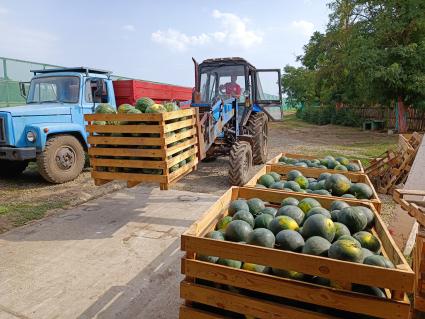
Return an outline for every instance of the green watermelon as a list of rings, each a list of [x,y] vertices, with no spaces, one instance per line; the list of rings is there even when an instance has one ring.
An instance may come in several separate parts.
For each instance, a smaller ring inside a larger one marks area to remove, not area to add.
[[[278,216],[273,219],[269,225],[269,228],[275,235],[281,231],[285,229],[298,230],[299,226],[294,219],[288,216]]]
[[[361,246],[360,242],[350,235],[343,235],[339,237],[338,240],[349,240],[355,243],[356,245],[361,247]]]
[[[350,163],[348,159],[344,157],[337,157],[336,160],[341,164],[345,166],[346,166]]]
[[[350,163],[347,165],[346,166],[348,170],[349,171],[356,172],[360,171],[360,167],[356,164],[354,163]]]
[[[268,229],[264,228],[258,228],[256,229],[255,229],[250,233],[248,237],[247,244],[261,246],[271,248],[273,248],[275,244],[275,237],[273,233]]]
[[[367,286],[358,284],[353,284],[352,287],[352,291],[364,294],[372,295],[373,296],[386,299],[387,298],[384,292],[380,288],[371,286]]]
[[[374,224],[375,218],[375,216],[373,212],[369,208],[362,206],[356,206],[356,209],[360,211],[366,216],[367,220],[367,228],[372,228]]]
[[[363,254],[363,259],[364,257],[363,261],[364,263],[364,259],[368,258],[367,257],[375,255],[374,253],[369,250],[365,248],[362,248]]]
[[[376,253],[380,252],[381,246],[380,242],[378,238],[372,234],[366,231],[361,231],[354,234],[353,233],[353,237],[359,241],[362,247],[368,249],[373,252]]]
[[[329,191],[322,189],[318,190],[316,190],[312,191],[313,194],[317,194],[322,195],[329,196],[332,194]]]
[[[215,230],[213,231],[211,231],[204,236],[207,238],[218,240],[224,240],[224,237],[222,232]]]
[[[351,206],[345,202],[340,200],[335,200],[337,201],[333,201],[331,204],[330,210],[332,211],[335,210],[340,210],[346,207],[347,207]]]
[[[292,218],[296,221],[298,225],[301,225],[304,219],[304,213],[299,207],[292,205],[287,205],[282,207],[277,211],[276,216],[281,216],[283,215],[288,216]]]
[[[120,113],[124,114],[129,112],[129,111],[134,109],[135,108],[131,105],[129,104],[121,104],[118,108],[118,113]]]
[[[247,201],[247,205],[248,203],[249,210],[253,216],[256,216],[261,213],[261,211],[265,209],[265,205],[263,201],[261,199],[257,198],[252,198],[248,200]]]
[[[338,222],[339,222],[347,226],[351,233],[356,233],[362,230],[364,230],[367,225],[367,217],[354,207],[347,207],[342,209],[338,215]]]
[[[308,166],[306,163],[302,162],[297,162],[299,163],[295,163],[294,166],[304,167],[307,168]]]
[[[233,220],[231,216],[225,216],[218,222],[216,226],[216,230],[225,230],[230,222]]]
[[[354,195],[350,194],[349,195],[348,193],[343,195],[340,197],[349,198],[356,198]]]
[[[265,266],[251,263],[248,263],[244,262],[242,266],[242,269],[246,270],[260,273],[264,273],[266,268]]]
[[[296,231],[288,229],[279,232],[276,236],[275,241],[275,245],[277,249],[293,251],[294,252],[300,252],[304,246],[305,242],[302,236]]]
[[[252,214],[248,211],[244,210],[240,210],[233,215],[233,220],[242,220],[246,222],[253,228],[254,226],[254,218]]]
[[[251,226],[246,222],[242,220],[234,220],[229,223],[225,231],[225,239],[229,241],[240,242],[247,242],[249,235],[253,230]]]
[[[360,263],[363,261],[363,252],[361,246],[354,242],[350,240],[346,239],[339,239],[332,244],[329,249],[328,254],[329,257],[335,259],[353,262]]]
[[[219,257],[212,256],[198,255],[196,256],[197,260],[198,260],[211,263],[217,263],[217,262],[219,259]]]
[[[106,103],[100,103],[102,104],[97,104],[99,105],[95,108],[95,112],[93,113],[100,114],[116,114],[116,110],[110,105]]]
[[[272,176],[268,174],[264,174],[266,175],[262,175],[258,180],[257,183],[263,185],[268,188],[273,184],[276,182],[273,176]]]
[[[136,101],[136,108],[143,113],[145,113],[146,109],[150,106],[156,103],[151,99],[147,97],[142,97]]]
[[[319,236],[314,236],[307,239],[303,248],[302,249],[302,253],[318,256],[328,256],[328,251],[331,245],[331,243],[327,240],[326,239]]]
[[[302,176],[298,176],[294,181],[303,189],[306,189],[309,183],[306,177]]]
[[[351,186],[351,183],[349,179],[345,176],[341,174],[332,174],[326,181],[325,185],[326,189],[330,189],[332,194],[335,195],[340,196],[348,192]]]
[[[268,214],[274,217],[276,215],[277,211],[277,209],[273,207],[267,207],[260,212],[263,214]]]
[[[258,215],[255,219],[254,223],[254,227],[255,229],[260,228],[268,228],[271,222],[274,218],[274,216],[270,214],[264,213],[260,215]]]
[[[285,188],[284,186],[284,182],[282,182],[278,181],[280,182],[275,182],[268,188],[273,189],[279,189],[283,190]]]
[[[281,175],[275,172],[270,172],[269,175],[270,175],[274,178],[275,182],[277,182],[281,180]]]
[[[304,274],[294,271],[290,271],[274,268],[272,268],[273,274],[279,277],[288,278],[296,280],[301,280],[304,278]]]
[[[340,210],[334,210],[332,211],[331,212],[331,217],[332,221],[337,222],[338,218],[338,213],[339,215]]]
[[[328,159],[327,163],[327,167],[330,169],[334,169],[335,167],[339,165],[339,162],[335,161],[337,160],[332,159]]]
[[[322,207],[314,207],[308,211],[305,215],[305,219],[309,218],[311,216],[318,214],[320,214],[328,218],[331,218],[331,216],[330,212],[326,209]]]
[[[326,186],[326,180],[322,180],[318,182],[314,185],[314,190],[326,190],[325,184]]]
[[[167,112],[171,112],[179,110],[179,109],[178,105],[174,102],[168,102],[164,103],[164,108],[165,108]]]
[[[334,241],[338,240],[340,237],[346,235],[351,236],[351,234],[349,230],[344,224],[336,222],[334,222],[335,230],[335,236]]]
[[[299,184],[294,181],[288,181],[284,183],[284,188],[288,188],[296,192],[300,192],[301,190],[301,186],[300,188]]]
[[[298,176],[302,176],[302,173],[300,171],[296,170],[292,170],[290,171],[286,174],[287,176],[287,180],[290,181],[294,181]]]
[[[369,199],[373,197],[373,191],[371,187],[366,184],[362,183],[353,183],[348,191],[352,194],[357,198],[360,199]]]
[[[218,264],[234,268],[240,269],[242,265],[242,262],[240,261],[229,259],[219,258],[217,262],[217,264]]]
[[[340,164],[336,166],[333,168],[336,170],[344,171],[348,171],[348,169],[343,165]]]
[[[249,211],[249,207],[246,200],[242,199],[236,199],[238,200],[233,200],[230,204],[228,210],[229,215],[232,216],[238,211],[243,210]]]
[[[105,125],[108,123],[105,121],[94,121],[93,120],[92,125]]]
[[[298,206],[299,202],[298,200],[292,197],[288,197],[284,199],[283,199],[281,203],[281,206],[291,205]]]
[[[332,242],[335,236],[335,226],[332,220],[320,214],[316,214],[306,219],[303,225],[302,236],[307,239],[314,236],[318,236],[322,237],[326,239],[330,242]]]
[[[153,114],[164,113],[168,111],[165,108],[162,104],[154,104],[149,106],[148,106],[145,111],[145,113],[155,113]]]
[[[327,180],[332,174],[330,173],[324,172],[326,173],[321,173],[317,179],[318,182],[323,180]]]
[[[372,256],[366,257],[363,262],[364,264],[381,267],[388,268],[395,268],[394,264],[387,258],[383,256],[379,255],[374,255]]]
[[[306,213],[311,209],[314,207],[321,207],[321,205],[316,199],[310,198],[304,198],[299,202],[298,207],[302,209],[304,213]]]

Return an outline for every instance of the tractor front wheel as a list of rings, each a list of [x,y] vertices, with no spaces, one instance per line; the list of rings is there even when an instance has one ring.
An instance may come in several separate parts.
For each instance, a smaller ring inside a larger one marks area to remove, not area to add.
[[[268,142],[267,144],[268,136],[268,119],[266,114],[262,112],[258,113],[252,113],[248,121],[248,128],[250,129],[252,136],[253,147],[252,151],[253,155],[253,163],[256,165],[260,164],[264,164],[267,160],[268,150]]]
[[[235,143],[232,147],[230,151],[229,158],[229,176],[231,184],[237,186],[241,186],[245,185],[248,181],[250,172],[252,168],[252,152],[251,145],[247,142],[241,141]]]

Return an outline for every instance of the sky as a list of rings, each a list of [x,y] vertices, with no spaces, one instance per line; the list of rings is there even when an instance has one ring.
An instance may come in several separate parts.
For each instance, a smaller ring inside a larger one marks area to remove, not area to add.
[[[125,0],[118,1],[86,0],[60,1],[0,0],[0,56],[66,66],[87,66],[109,70],[118,75],[148,80],[189,86],[193,86],[194,76],[192,57],[200,62],[207,58],[237,56],[245,58],[258,68],[282,68],[287,64],[296,64],[296,56],[302,53],[302,48],[315,30],[324,31],[329,13],[325,0],[206,0],[137,1]]]

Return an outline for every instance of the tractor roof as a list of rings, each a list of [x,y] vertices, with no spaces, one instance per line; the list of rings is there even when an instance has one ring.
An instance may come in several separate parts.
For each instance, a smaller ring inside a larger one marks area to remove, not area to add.
[[[66,72],[72,72],[85,73],[88,75],[89,73],[96,74],[101,74],[109,76],[112,72],[110,71],[103,70],[90,68],[88,67],[64,67],[62,68],[55,68],[39,70],[32,70],[30,71],[34,73],[34,75],[39,74],[51,73]]]
[[[216,58],[208,59],[204,60],[201,64],[210,64],[208,65],[215,64],[226,64],[230,65],[241,64],[245,64],[255,69],[255,67],[246,60],[240,57],[229,57],[225,58]]]

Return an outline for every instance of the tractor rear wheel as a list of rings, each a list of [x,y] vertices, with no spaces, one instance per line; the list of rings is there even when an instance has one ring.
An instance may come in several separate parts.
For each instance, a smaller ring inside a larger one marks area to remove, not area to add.
[[[248,127],[251,132],[252,136],[253,146],[252,153],[253,151],[253,161],[254,165],[263,164],[267,161],[268,149],[268,118],[266,114],[262,112],[258,113],[252,113],[248,121]]]
[[[237,186],[241,186],[245,185],[248,181],[250,172],[252,168],[252,151],[250,143],[244,141],[240,141],[235,143],[232,147],[230,151],[229,158],[229,176],[231,184]]]

